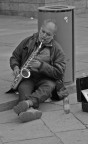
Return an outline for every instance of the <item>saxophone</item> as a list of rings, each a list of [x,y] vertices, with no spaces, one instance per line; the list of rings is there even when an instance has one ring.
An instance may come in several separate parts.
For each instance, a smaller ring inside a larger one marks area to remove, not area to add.
[[[11,87],[13,90],[17,90],[16,89],[24,77],[25,78],[29,78],[31,74],[29,69],[28,68],[28,67],[30,63],[35,57],[41,48],[43,42],[42,41],[36,51],[32,52],[31,56],[29,56],[29,57],[25,63],[22,67],[20,71],[19,75],[18,75],[15,77],[13,82],[12,83]]]

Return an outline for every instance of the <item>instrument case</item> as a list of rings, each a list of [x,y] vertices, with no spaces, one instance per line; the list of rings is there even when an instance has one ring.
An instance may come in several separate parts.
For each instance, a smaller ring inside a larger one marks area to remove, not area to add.
[[[77,97],[77,101],[82,103],[82,109],[84,112],[88,112],[88,102],[84,96],[82,92],[82,90],[84,90],[88,89],[88,76],[84,76],[86,77],[81,77],[76,79],[76,83]]]

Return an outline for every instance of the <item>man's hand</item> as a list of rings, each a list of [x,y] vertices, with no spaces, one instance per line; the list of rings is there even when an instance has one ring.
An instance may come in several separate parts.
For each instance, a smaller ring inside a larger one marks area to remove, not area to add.
[[[16,77],[18,74],[19,76],[20,70],[18,66],[17,66],[14,67],[13,75]]]
[[[30,62],[29,67],[31,67],[31,69],[38,69],[40,67],[41,63],[40,61],[34,59]]]

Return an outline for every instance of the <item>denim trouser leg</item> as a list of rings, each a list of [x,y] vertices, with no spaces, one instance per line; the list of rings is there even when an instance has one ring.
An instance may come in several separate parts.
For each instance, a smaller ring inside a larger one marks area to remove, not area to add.
[[[19,96],[19,101],[26,100],[28,99],[29,95],[31,95],[32,91],[33,93],[34,87],[34,82],[31,80],[26,79],[24,80],[20,83],[20,84],[18,88]]]
[[[51,97],[51,92],[54,90],[55,86],[55,82],[54,82],[50,80],[45,80],[37,81],[36,83],[32,81],[34,80],[27,79],[29,80],[25,80],[21,82],[18,88],[19,94],[19,99],[20,101],[25,100],[32,98],[34,98],[38,100],[40,104],[41,103],[44,102],[46,100],[50,97]]]
[[[55,88],[55,82],[54,82],[50,80],[42,80],[38,82],[37,85],[37,90],[36,88],[35,92],[32,93],[31,96],[34,97],[38,98],[39,102],[40,103],[44,102],[46,100],[53,95],[51,95],[52,92]]]

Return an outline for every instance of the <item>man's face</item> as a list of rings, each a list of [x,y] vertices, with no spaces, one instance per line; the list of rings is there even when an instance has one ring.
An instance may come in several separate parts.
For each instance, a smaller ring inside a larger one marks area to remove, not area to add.
[[[41,27],[39,34],[39,41],[43,41],[43,43],[49,43],[53,38],[54,34],[54,30],[52,26],[48,24],[45,26]]]

